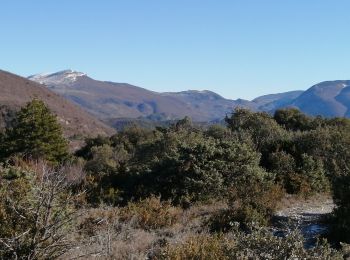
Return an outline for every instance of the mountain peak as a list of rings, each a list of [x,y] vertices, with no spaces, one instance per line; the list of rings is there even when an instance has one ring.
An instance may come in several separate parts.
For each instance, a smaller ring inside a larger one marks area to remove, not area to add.
[[[79,77],[86,76],[86,74],[82,72],[75,71],[70,69],[66,69],[68,70],[64,70],[53,73],[42,73],[33,75],[28,77],[28,79],[38,82],[42,84],[50,85],[55,84],[69,84],[75,82]]]
[[[208,100],[217,100],[224,99],[223,97],[216,93],[212,91],[208,90],[186,90],[188,91],[174,92],[166,92],[162,94],[165,95],[180,96],[198,99],[203,100],[207,99]]]

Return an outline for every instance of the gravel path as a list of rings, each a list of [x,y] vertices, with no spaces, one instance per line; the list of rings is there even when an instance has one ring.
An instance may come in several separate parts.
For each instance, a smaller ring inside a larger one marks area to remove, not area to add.
[[[320,196],[305,200],[297,201],[293,201],[286,199],[285,201],[285,205],[281,204],[281,209],[276,212],[274,220],[274,234],[282,236],[291,231],[296,229],[300,230],[303,235],[305,239],[305,247],[311,247],[315,244],[317,237],[327,232],[328,228],[327,224],[323,221],[325,217],[331,213],[335,205],[330,197]]]
[[[331,213],[335,205],[334,204],[332,199],[328,197],[318,197],[307,200],[299,201],[291,204],[283,208],[276,212],[276,217],[286,217],[292,220],[307,220],[313,217],[319,218],[327,214]]]

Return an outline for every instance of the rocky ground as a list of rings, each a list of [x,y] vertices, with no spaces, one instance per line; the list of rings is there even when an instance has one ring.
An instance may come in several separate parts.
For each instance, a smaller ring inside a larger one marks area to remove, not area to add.
[[[305,200],[303,199],[298,199],[291,197],[285,199],[281,204],[280,209],[276,212],[274,220],[274,227],[273,232],[279,236],[283,236],[292,230],[299,229],[305,238],[305,247],[312,247],[316,242],[318,237],[327,233],[328,229],[328,225],[325,221],[326,217],[332,212],[334,205],[332,198],[330,196],[320,195]]]

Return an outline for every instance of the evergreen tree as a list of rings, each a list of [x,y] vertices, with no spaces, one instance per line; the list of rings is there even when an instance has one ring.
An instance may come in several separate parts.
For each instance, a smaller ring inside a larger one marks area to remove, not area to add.
[[[54,163],[59,163],[68,157],[68,144],[63,136],[61,127],[58,122],[56,117],[43,102],[37,99],[34,99],[30,102],[18,112],[13,120],[11,128],[6,129],[4,144],[4,152],[6,157],[8,157],[16,154],[27,158],[36,159],[42,158]]]

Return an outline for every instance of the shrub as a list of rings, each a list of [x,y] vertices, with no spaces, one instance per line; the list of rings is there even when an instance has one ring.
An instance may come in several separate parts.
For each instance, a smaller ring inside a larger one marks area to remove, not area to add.
[[[212,137],[216,139],[226,139],[230,137],[232,133],[231,132],[228,128],[222,125],[214,124],[216,125],[212,125],[205,131],[205,135],[209,137]]]
[[[200,234],[189,238],[181,243],[168,245],[161,251],[156,259],[167,259],[171,260],[194,259],[202,260],[209,259],[216,259],[220,260],[233,259],[313,259],[343,259],[342,254],[333,249],[327,244],[320,244],[311,250],[306,250],[303,245],[303,237],[298,233],[291,233],[284,238],[273,236],[270,231],[264,230],[256,230],[249,234],[242,233],[237,231],[226,235],[219,234],[219,235]]]
[[[329,191],[330,184],[325,172],[323,161],[319,158],[309,155],[305,153],[301,154],[297,154],[295,159],[291,154],[282,151],[269,154],[269,169],[276,174],[276,181],[282,184],[283,186],[289,194],[296,194],[304,196],[309,196],[315,193],[325,192]]]
[[[234,244],[229,242],[227,239],[220,235],[212,235],[201,234],[199,235],[190,237],[182,243],[175,245],[169,245],[159,254],[159,259],[180,260],[200,259],[217,260],[226,260],[232,259],[230,256],[230,252]]]
[[[70,249],[73,244],[68,238],[72,223],[76,212],[74,207],[75,201],[75,197],[69,191],[63,172],[53,170],[42,164],[41,171],[36,172],[15,167],[0,168],[0,179],[1,183],[0,192],[0,259],[52,259],[60,256]]]
[[[113,147],[107,144],[102,144],[97,146],[92,146],[89,151],[90,160],[86,162],[84,169],[87,172],[86,185],[89,191],[88,196],[88,202],[96,205],[103,202],[112,205],[118,204],[121,200],[121,190],[118,184],[118,180],[122,166],[127,159],[127,152],[123,149],[117,149],[120,147]]]
[[[129,203],[125,208],[121,209],[120,214],[120,220],[126,222],[130,221],[134,221],[135,227],[142,228],[147,230],[152,229],[157,229],[171,226],[176,223],[179,219],[181,210],[179,208],[173,207],[169,201],[165,201],[161,202],[159,197],[152,197],[145,199],[135,203]]]
[[[91,208],[85,211],[83,215],[78,219],[78,229],[79,233],[87,237],[95,236],[102,230],[106,230],[111,226],[115,228],[115,223],[119,222],[119,208],[113,207],[101,207],[96,208]]]
[[[150,193],[161,195],[163,199],[168,199],[177,204],[187,205],[197,201],[205,201],[220,196],[225,196],[228,190],[234,183],[237,178],[244,175],[248,168],[257,166],[259,162],[259,154],[254,151],[250,146],[244,143],[240,143],[236,140],[216,140],[212,138],[203,139],[203,136],[198,136],[190,141],[180,141],[171,151],[154,158],[149,168],[143,171],[144,175],[143,181],[146,190],[151,188]]]
[[[295,160],[292,155],[287,153],[284,151],[277,151],[279,152],[274,152],[269,154],[268,161],[268,170],[276,174],[276,181],[280,183],[284,187],[286,187],[289,181],[289,176],[290,174],[294,174],[296,171],[296,164]],[[287,189],[287,192],[292,193],[294,193],[293,192]]]
[[[229,208],[221,211],[214,215],[209,221],[209,225],[212,230],[227,231],[233,227],[235,222],[241,223],[241,226],[253,225],[267,225],[272,217],[275,210],[284,193],[282,189],[279,185],[272,184],[271,182],[251,181],[250,186],[238,186],[232,190],[229,196]]]
[[[262,151],[266,150],[268,146],[280,139],[285,133],[284,129],[268,114],[264,112],[260,112],[256,113],[249,111],[251,110],[241,108],[237,108],[230,116],[225,118],[228,128],[235,132],[243,133],[243,132],[247,133],[251,136],[255,146],[258,151]]]
[[[282,109],[276,110],[275,115],[274,113],[274,118],[278,124],[284,126],[286,129],[295,131],[299,130],[303,131],[307,130],[311,130],[313,127],[313,118],[308,117],[297,109],[293,108],[288,108],[286,109]]]
[[[299,195],[306,198],[306,197],[311,196],[313,192],[310,184],[306,176],[296,173],[290,173],[286,175],[286,177],[285,188],[289,194],[294,194]]]

